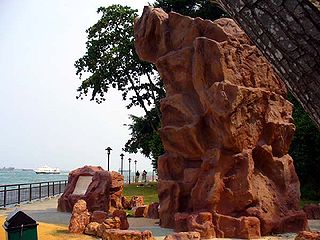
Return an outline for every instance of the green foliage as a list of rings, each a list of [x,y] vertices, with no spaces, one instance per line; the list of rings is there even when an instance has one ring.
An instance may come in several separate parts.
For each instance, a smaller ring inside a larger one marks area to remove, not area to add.
[[[102,15],[98,22],[91,27],[86,31],[88,35],[88,40],[86,44],[87,51],[84,56],[75,62],[76,72],[80,79],[86,78],[78,89],[80,99],[83,95],[87,96],[89,90],[92,90],[91,99],[99,103],[105,100],[105,94],[111,86],[122,92],[123,99],[126,100],[129,92],[135,92],[130,98],[131,102],[128,106],[129,108],[134,105],[144,105],[143,98],[151,106],[151,96],[148,90],[152,87],[148,84],[141,82],[141,76],[147,73],[152,74],[154,68],[151,64],[141,61],[135,52],[134,45],[133,26],[134,18],[137,17],[136,10],[120,5],[113,5],[109,7],[100,7],[97,12]]]
[[[134,47],[134,37],[133,30],[134,18],[137,17],[136,10],[120,5],[113,5],[109,7],[100,7],[97,12],[102,15],[98,22],[87,30],[88,38],[86,45],[87,50],[83,57],[75,62],[76,73],[81,80],[84,78],[81,85],[78,89],[79,94],[78,98],[83,99],[83,95],[87,96],[91,90],[91,99],[99,103],[106,100],[105,95],[111,87],[115,88],[122,93],[123,100],[129,100],[127,107],[140,106],[145,112],[144,117],[131,116],[133,123],[129,125],[132,137],[126,144],[126,151],[135,153],[139,150],[146,156],[153,159],[156,168],[156,160],[163,151],[160,139],[157,130],[160,126],[160,115],[159,104],[160,100],[165,94],[164,89],[159,77],[152,64],[141,61],[136,54]]]
[[[290,147],[289,153],[292,157],[294,159],[295,167],[301,183],[301,188],[302,198],[312,200],[320,200],[320,163],[320,132],[297,100],[291,95],[289,95],[289,100],[294,104],[294,108],[293,117],[295,122],[296,128],[296,132],[293,139],[292,143]]]
[[[163,9],[163,10],[167,12],[174,11],[181,14],[193,17],[200,17],[204,19],[208,19],[213,20],[220,18],[224,16],[227,16],[225,12],[216,4],[211,3],[207,0],[157,0],[154,4],[155,7],[159,7]]]
[[[143,117],[139,117],[131,115],[132,122],[129,126],[131,133],[131,137],[125,145],[125,151],[132,153],[137,153],[139,149],[141,153],[152,160],[153,169],[157,169],[157,161],[158,157],[164,153],[164,151],[160,137],[158,131],[153,131],[148,120],[145,116]],[[157,116],[155,112],[156,108],[150,110],[150,115],[154,117],[153,119],[154,125],[160,128],[160,120],[154,116]]]

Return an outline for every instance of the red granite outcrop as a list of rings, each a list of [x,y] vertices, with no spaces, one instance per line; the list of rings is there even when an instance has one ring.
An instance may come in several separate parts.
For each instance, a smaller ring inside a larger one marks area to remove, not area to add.
[[[109,172],[100,167],[90,166],[85,166],[72,171],[70,171],[68,179],[68,183],[62,195],[58,200],[58,211],[67,212],[71,212],[75,203],[80,199],[85,200],[89,211],[92,212],[97,210],[107,212],[111,212],[117,209],[122,209],[122,197],[124,182],[123,176],[116,172]],[[84,194],[73,194],[80,176],[91,176],[92,180]]]
[[[299,209],[300,185],[293,163],[288,151],[295,129],[292,117],[292,104],[286,100],[287,91],[281,80],[272,67],[233,20],[224,18],[213,22],[199,18],[194,19],[172,12],[168,14],[160,9],[145,7],[142,15],[135,23],[135,49],[141,59],[155,64],[166,89],[166,97],[161,101],[162,123],[160,134],[165,152],[158,160],[158,172],[159,176],[158,191],[160,203],[160,218],[162,227],[174,227],[174,215],[179,212],[189,213],[212,212],[216,236],[235,237],[257,236],[290,231],[297,232],[308,228],[305,213]]]

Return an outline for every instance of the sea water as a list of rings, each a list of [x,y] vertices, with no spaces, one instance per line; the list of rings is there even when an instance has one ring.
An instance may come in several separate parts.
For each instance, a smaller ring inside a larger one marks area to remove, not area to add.
[[[54,181],[63,180],[67,180],[68,178],[68,172],[62,172],[59,174],[37,174],[32,170],[13,169],[15,170],[0,170],[0,185],[15,184],[34,183],[43,182]]]

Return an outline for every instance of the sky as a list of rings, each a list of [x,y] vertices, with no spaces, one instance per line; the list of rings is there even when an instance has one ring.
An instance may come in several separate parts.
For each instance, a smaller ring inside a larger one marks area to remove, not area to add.
[[[110,170],[118,170],[120,166],[120,155],[125,144],[129,137],[129,130],[124,124],[130,123],[129,114],[142,115],[141,109],[127,110],[120,94],[114,90],[107,94],[107,101],[101,104],[96,103],[87,98],[83,100],[76,100],[77,93],[76,89],[80,86],[81,82],[75,74],[74,62],[85,54],[86,30],[98,20],[100,16],[96,13],[97,7],[117,4],[128,5],[141,11],[151,1],[139,0],[103,0],[0,0],[0,167],[35,168],[45,165],[66,170],[70,170],[86,165],[99,165],[105,168],[107,156],[104,149],[109,146],[113,149],[110,155]],[[128,157],[138,161],[137,170],[152,170],[151,161],[140,154],[132,154],[124,153],[125,170],[128,168]]]

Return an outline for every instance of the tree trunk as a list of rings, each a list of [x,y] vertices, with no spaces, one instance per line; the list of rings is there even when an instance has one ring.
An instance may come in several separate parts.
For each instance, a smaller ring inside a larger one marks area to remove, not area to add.
[[[230,16],[234,18],[241,27],[269,61],[270,61],[287,86],[293,94],[299,101],[320,129],[320,11],[308,0],[218,0],[212,2],[218,2]]]

